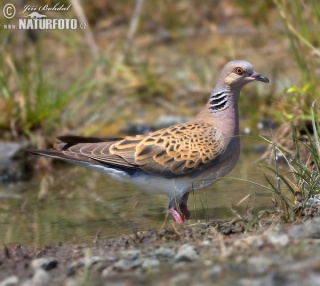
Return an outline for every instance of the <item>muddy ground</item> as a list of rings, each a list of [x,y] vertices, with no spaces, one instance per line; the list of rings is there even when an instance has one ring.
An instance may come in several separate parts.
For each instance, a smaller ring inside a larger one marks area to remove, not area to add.
[[[250,222],[240,219],[191,224],[180,226],[172,223],[170,228],[137,233],[120,237],[115,239],[103,240],[98,235],[93,243],[79,244],[67,244],[47,245],[37,249],[33,247],[22,245],[4,246],[0,256],[0,285],[185,285],[320,285],[320,217],[283,224],[269,223],[263,226],[255,225],[256,230],[248,232],[245,230],[254,227]]]

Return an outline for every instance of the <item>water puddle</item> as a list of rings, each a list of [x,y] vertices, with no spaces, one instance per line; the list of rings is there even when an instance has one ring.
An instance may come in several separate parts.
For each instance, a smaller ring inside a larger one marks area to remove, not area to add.
[[[165,196],[146,194],[134,186],[113,181],[108,176],[79,167],[68,165],[58,165],[57,170],[51,174],[35,177],[30,181],[11,186],[7,185],[0,186],[0,230],[2,243],[29,244],[39,245],[62,242],[79,242],[92,241],[99,231],[104,238],[116,237],[122,234],[128,234],[140,230],[158,229],[165,225],[168,200]],[[246,182],[227,178],[219,181],[215,184],[190,195],[188,205],[191,212],[192,220],[210,220],[234,216],[230,207],[234,207],[244,215],[247,204],[258,209],[272,207],[271,194],[266,190]],[[228,177],[245,179],[267,185],[258,163],[254,163],[259,156],[254,154],[242,154],[240,161],[234,170]],[[237,207],[235,205],[250,193],[250,198]]]

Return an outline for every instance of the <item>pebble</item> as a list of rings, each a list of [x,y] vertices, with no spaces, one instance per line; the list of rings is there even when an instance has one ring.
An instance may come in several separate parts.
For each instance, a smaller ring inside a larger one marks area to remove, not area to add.
[[[91,257],[86,257],[79,259],[75,261],[70,264],[69,263],[68,269],[69,271],[73,271],[81,267],[90,267],[97,263],[107,261],[112,261],[108,259],[107,259],[97,256],[93,256]],[[113,258],[115,259],[117,258]],[[117,260],[113,260],[115,261]]]
[[[142,264],[142,268],[147,269],[147,270],[150,269],[158,268],[160,265],[160,263],[158,259],[151,258],[148,258],[144,259]]]
[[[134,269],[141,266],[143,264],[143,260],[142,259],[138,259],[132,260],[121,259],[114,264],[114,268],[121,270],[128,271],[126,270]]]
[[[204,260],[203,259],[203,264],[206,266],[210,266],[214,263],[210,260],[208,259]]]
[[[316,194],[318,195],[314,195],[307,200],[305,204],[306,206],[311,207],[317,207],[320,203],[320,194]]]
[[[78,286],[80,284],[79,281],[73,278],[68,278],[65,283],[64,286]]]
[[[245,127],[243,131],[243,132],[245,135],[249,135],[251,132],[251,131],[250,127]]]
[[[263,274],[264,273],[270,268],[273,263],[269,258],[262,256],[253,256],[248,259],[248,264],[252,267],[251,271],[259,274]]]
[[[130,250],[122,252],[123,255],[125,259],[132,260],[139,258],[139,257],[141,253],[141,251],[136,249],[132,250]]]
[[[178,250],[178,251],[175,257],[175,261],[178,262],[190,262],[195,261],[199,259],[199,256],[196,251],[194,246],[187,244],[183,244]]]
[[[219,265],[214,265],[213,267],[209,268],[205,271],[204,271],[202,275],[203,279],[208,280],[212,280],[213,276],[216,276],[222,273],[223,270],[221,266]]]
[[[185,273],[180,273],[182,274],[179,274],[171,278],[170,281],[169,285],[191,285],[190,282],[190,278],[189,274]]]
[[[101,257],[97,256],[93,256],[91,257],[85,257],[82,259],[81,260],[82,264],[86,267],[90,267],[95,264],[99,262],[105,261],[105,259]]]
[[[114,274],[114,270],[113,266],[110,266],[106,268],[101,272],[101,276],[104,277],[110,276],[113,272]]]
[[[32,285],[49,285],[51,278],[48,273],[44,269],[40,268],[36,270],[32,278]]]
[[[288,235],[284,233],[280,233],[268,232],[267,234],[266,232],[266,237],[269,243],[275,246],[279,246],[284,247],[288,245],[289,243],[289,239]]]
[[[263,246],[264,244],[264,240],[263,235],[257,235],[255,236],[251,236],[245,237],[241,239],[235,241],[233,247],[236,249],[241,249],[249,247],[256,247],[258,248]]]
[[[58,266],[58,262],[56,258],[52,257],[47,257],[49,258],[42,258],[34,259],[31,263],[32,266],[35,270],[41,268],[47,271],[49,271],[57,267]]]
[[[31,279],[28,279],[26,280],[21,284],[18,285],[25,286],[34,286],[34,285]]]
[[[238,280],[231,283],[230,284],[230,285],[247,286],[264,286],[281,285],[279,284],[274,284],[273,278],[272,275],[268,275],[268,276],[257,278],[246,278],[236,279]]]
[[[213,243],[208,240],[205,240],[199,243],[201,244],[199,245],[204,246],[211,246],[212,244]]]
[[[29,144],[25,142],[20,143],[12,142],[0,142],[0,183],[6,183],[15,182],[27,179],[30,177],[30,171],[27,164],[25,153],[25,149]]]
[[[216,265],[212,267],[210,271],[212,274],[218,274],[222,273],[222,267],[220,265]]]
[[[11,286],[15,285],[19,283],[19,278],[17,276],[13,275],[11,276],[10,276],[6,278],[0,282],[0,286]]]
[[[320,274],[315,272],[311,272],[309,276],[310,284],[314,286],[320,286]]]
[[[293,273],[291,272],[289,276],[287,272],[276,272],[272,274],[272,284],[268,284],[270,285],[296,286],[309,285],[311,284],[308,284],[304,283],[302,276],[297,273]],[[264,284],[259,284],[262,285]]]
[[[318,217],[311,220],[309,220],[300,225],[297,225],[293,227],[289,231],[288,233],[290,237],[295,238],[308,238],[319,239],[320,237],[320,217]]]
[[[163,247],[161,247],[157,249],[156,248],[155,255],[158,258],[173,258],[175,256],[175,252],[171,249]]]

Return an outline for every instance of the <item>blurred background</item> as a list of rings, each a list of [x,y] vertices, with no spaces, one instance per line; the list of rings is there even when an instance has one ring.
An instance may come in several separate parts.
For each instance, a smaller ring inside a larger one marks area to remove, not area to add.
[[[180,1],[141,0],[121,1],[46,1],[18,0],[10,2],[17,8],[17,16],[8,20],[1,12],[0,63],[0,142],[15,142],[13,155],[27,147],[48,148],[57,136],[65,134],[108,137],[148,132],[169,125],[185,121],[196,115],[207,101],[221,67],[231,59],[242,59],[251,62],[256,70],[270,79],[269,86],[258,83],[245,87],[240,98],[240,125],[242,134],[256,136],[268,133],[277,126],[285,136],[289,136],[283,126],[298,125],[311,120],[310,108],[313,101],[319,97],[320,53],[319,47],[320,1],[287,0],[261,1],[242,0]],[[104,235],[111,236],[141,228],[161,227],[165,212],[166,198],[151,198],[130,186],[111,182],[105,176],[43,159],[38,159],[17,155],[28,166],[32,165],[34,175],[31,180],[17,183],[4,179],[0,189],[0,228],[7,242],[15,241],[30,228],[36,234],[24,240],[30,242],[88,239],[107,224],[113,227]],[[231,216],[230,205],[235,204],[252,191],[252,186],[222,181],[199,198],[194,197],[194,214],[198,210],[200,219]],[[29,12],[19,15],[26,5],[39,6],[48,4],[51,8],[57,3],[72,7],[67,11],[42,11],[49,18],[74,18],[85,24],[85,29],[69,30],[23,30],[3,29],[4,25],[13,24]],[[247,166],[260,158],[265,147],[253,140],[245,137],[242,141],[243,154],[233,176],[250,180],[263,180],[263,174],[258,164]],[[261,207],[272,206],[267,194],[260,193],[255,201]],[[30,168],[22,167],[19,179],[31,178]],[[5,150],[2,160],[12,165],[12,159]]]

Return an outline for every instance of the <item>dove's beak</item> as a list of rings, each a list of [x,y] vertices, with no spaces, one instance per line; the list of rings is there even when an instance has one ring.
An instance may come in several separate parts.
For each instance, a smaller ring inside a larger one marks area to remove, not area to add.
[[[267,77],[263,76],[260,74],[256,72],[253,72],[250,76],[250,77],[255,79],[257,81],[261,81],[267,83],[269,83],[269,79]]]

